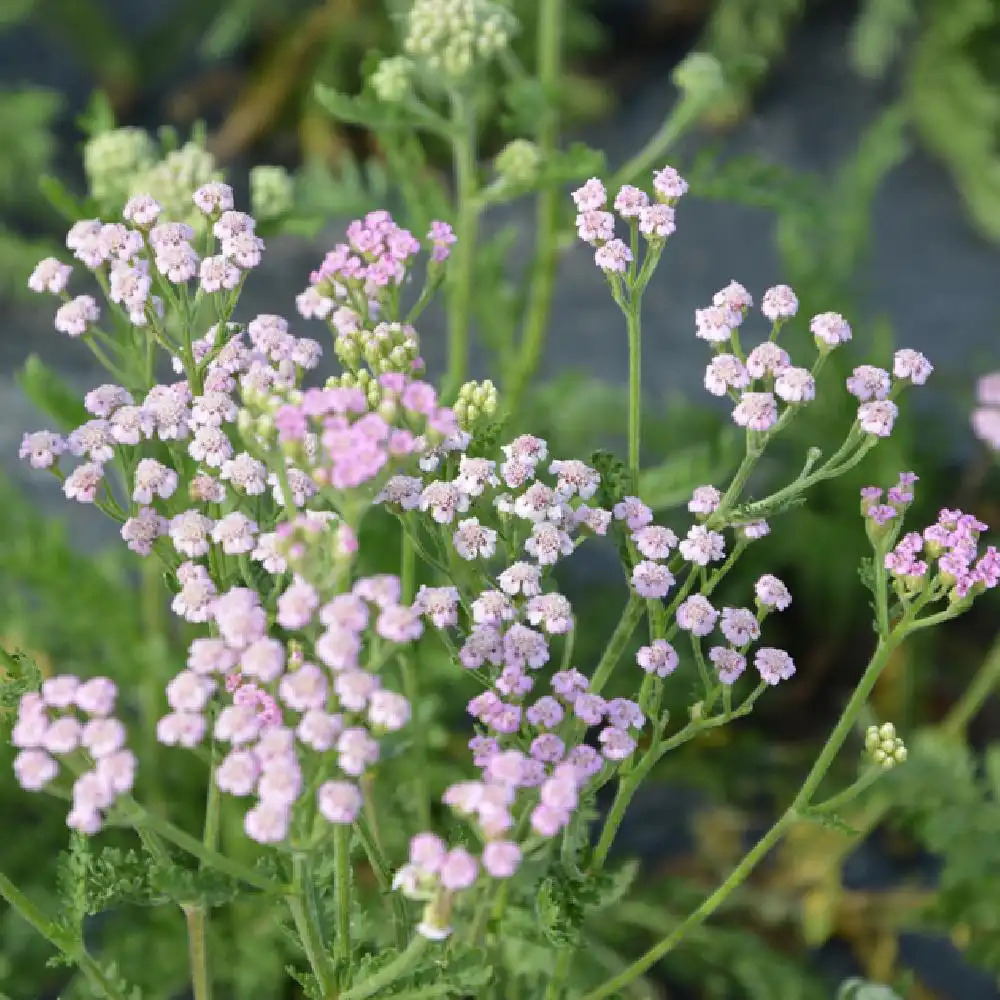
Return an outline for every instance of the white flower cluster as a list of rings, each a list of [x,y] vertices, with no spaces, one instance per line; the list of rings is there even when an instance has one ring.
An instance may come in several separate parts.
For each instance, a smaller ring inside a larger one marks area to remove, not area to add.
[[[467,76],[477,63],[486,62],[507,47],[517,23],[509,10],[491,0],[415,0],[409,15],[403,48],[407,54],[423,62],[428,70],[457,82]]]

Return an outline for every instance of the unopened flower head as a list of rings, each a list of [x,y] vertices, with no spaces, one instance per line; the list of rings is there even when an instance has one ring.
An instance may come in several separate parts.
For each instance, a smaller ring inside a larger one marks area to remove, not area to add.
[[[507,47],[517,24],[508,8],[489,0],[415,0],[408,15],[403,47],[407,55],[420,62],[433,75],[443,76],[454,82],[461,82],[479,65],[486,63]]]

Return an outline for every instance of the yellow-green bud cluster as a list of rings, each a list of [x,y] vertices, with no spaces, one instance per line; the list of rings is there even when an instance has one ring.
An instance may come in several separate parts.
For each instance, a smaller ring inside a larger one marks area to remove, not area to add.
[[[514,139],[501,149],[494,161],[494,168],[500,180],[509,185],[518,187],[530,185],[537,179],[541,163],[541,154],[537,145],[528,139]]]
[[[326,388],[356,388],[364,391],[370,411],[378,411],[383,398],[383,390],[378,381],[378,377],[366,369],[361,368],[354,371],[348,371],[338,376],[330,377],[325,384]]]
[[[497,389],[491,380],[485,380],[481,382],[470,381],[461,386],[453,408],[459,428],[472,433],[479,426],[490,421],[496,415],[498,400]]]
[[[444,77],[452,82],[461,82],[477,65],[487,62],[508,46],[517,23],[508,8],[489,0],[415,0],[409,14],[403,46],[406,53],[418,60],[433,74]]]
[[[672,82],[683,92],[685,97],[706,105],[718,99],[726,90],[726,81],[721,64],[714,56],[706,53],[694,52],[685,57],[675,68],[671,75]]]
[[[156,163],[158,152],[152,139],[143,129],[129,127],[109,130],[93,136],[86,143],[83,150],[83,165],[88,184],[90,196],[98,202],[102,211],[108,214],[118,213],[131,193],[133,178],[144,173]]]
[[[346,369],[357,370],[364,364],[376,375],[394,372],[411,375],[419,355],[419,342],[415,329],[406,323],[378,323],[374,330],[359,329],[352,332],[338,333],[335,342],[335,352]]]
[[[288,213],[292,209],[294,194],[293,180],[284,167],[263,165],[252,168],[249,175],[250,189],[251,213],[258,221],[277,219]]]
[[[907,751],[903,741],[897,736],[894,724],[886,722],[880,726],[872,725],[866,730],[865,745],[866,751],[873,761],[886,770],[904,762],[907,757]]]
[[[192,194],[200,187],[212,181],[221,181],[224,175],[217,167],[214,157],[195,142],[189,142],[168,154],[145,171],[133,177],[130,182],[130,194],[146,193],[152,195],[163,207],[163,218],[187,222],[197,229],[207,226],[207,220],[192,202]]]
[[[376,96],[380,101],[391,104],[401,103],[413,87],[414,62],[405,56],[396,56],[381,60],[372,74],[369,81]]]

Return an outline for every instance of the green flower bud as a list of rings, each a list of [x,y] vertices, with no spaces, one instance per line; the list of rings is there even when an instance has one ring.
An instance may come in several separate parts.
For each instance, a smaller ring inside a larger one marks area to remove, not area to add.
[[[381,60],[370,78],[370,84],[378,99],[385,103],[392,104],[401,103],[411,90],[413,86],[414,65],[411,59],[404,56],[397,56]]]
[[[156,162],[157,152],[154,142],[144,130],[132,127],[115,129],[95,135],[86,142],[83,151],[83,163],[90,194],[107,214],[117,214],[134,190],[133,181],[136,176],[144,174]]]
[[[528,139],[515,139],[502,148],[494,160],[494,168],[501,181],[512,186],[528,186],[537,179],[541,162],[541,154],[537,145]]]
[[[294,192],[293,180],[285,168],[278,166],[265,166],[253,167],[250,172],[250,191],[251,211],[258,221],[280,218],[292,209]]]
[[[496,386],[489,379],[482,382],[469,381],[460,387],[456,401],[452,408],[455,413],[459,427],[471,433],[479,426],[486,423],[496,415],[498,402]]]
[[[684,93],[685,99],[693,100],[704,106],[712,103],[725,94],[726,82],[722,67],[718,59],[708,53],[692,52],[676,66],[671,75],[672,82]]]
[[[896,736],[896,730],[892,723],[887,722],[880,726],[874,725],[867,728],[865,739],[865,750],[874,763],[887,770],[905,761],[908,754],[902,740]]]

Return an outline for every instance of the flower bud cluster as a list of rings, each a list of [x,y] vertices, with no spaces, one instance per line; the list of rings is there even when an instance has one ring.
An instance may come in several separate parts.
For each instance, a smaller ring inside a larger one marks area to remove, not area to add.
[[[542,154],[537,144],[527,139],[520,138],[509,141],[499,152],[494,159],[494,168],[501,182],[512,187],[524,187],[534,183],[542,166]]]
[[[287,214],[292,208],[294,199],[294,184],[291,176],[284,167],[267,165],[252,167],[249,175],[251,212],[259,220],[269,220],[278,219]]]
[[[399,104],[412,92],[415,66],[412,60],[403,55],[381,59],[369,79],[370,86],[379,100],[388,104]]]
[[[498,395],[496,387],[490,379],[479,382],[471,381],[465,383],[460,387],[457,398],[452,407],[459,427],[464,431],[472,433],[481,426],[490,422],[496,415],[498,403]]]
[[[104,131],[89,138],[83,148],[83,164],[90,195],[105,211],[119,212],[127,199],[133,193],[136,179],[144,175],[157,161],[159,153],[150,135],[142,128],[126,127]]]
[[[903,763],[907,758],[907,750],[902,740],[896,734],[896,730],[892,723],[886,723],[880,725],[873,725],[868,727],[865,738],[865,749],[872,761],[884,769],[888,770],[899,764]]]
[[[19,784],[26,790],[40,792],[58,778],[61,760],[75,777],[72,787],[72,806],[67,816],[69,827],[92,835],[101,829],[105,815],[118,798],[132,790],[137,758],[125,747],[126,733],[123,723],[113,715],[117,693],[114,683],[104,676],[82,681],[74,675],[60,675],[45,679],[40,692],[22,695],[11,737],[12,744],[20,750],[14,761],[14,771]]]
[[[433,77],[443,77],[453,84],[460,83],[478,66],[485,64],[508,46],[517,26],[513,14],[505,7],[491,0],[414,0],[407,19],[407,28],[403,43],[405,53],[419,61]]]
[[[346,324],[336,330],[335,349],[338,358],[349,373],[355,373],[364,364],[375,376],[391,372],[409,375],[423,367],[420,355],[419,341],[416,330],[410,325],[397,322],[380,322],[372,329]]]
[[[688,189],[687,183],[674,168],[667,166],[653,174],[654,199],[641,189],[626,184],[619,190],[613,205],[615,212],[652,245],[658,248],[675,231],[674,206]],[[608,275],[624,274],[633,262],[633,254],[627,242],[615,236],[615,215],[607,209],[608,193],[603,183],[595,176],[571,194],[577,209],[576,223],[579,239],[595,247],[595,263]]]

